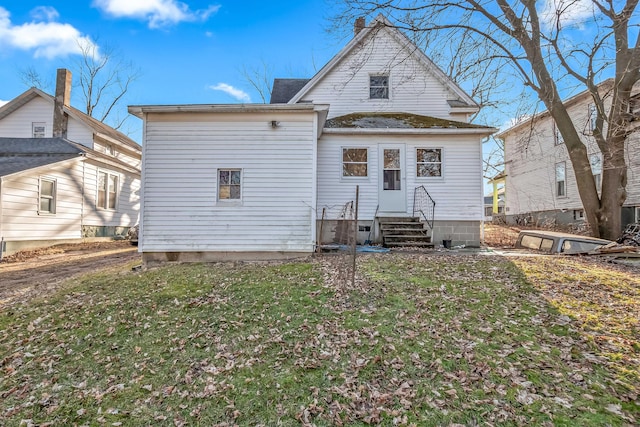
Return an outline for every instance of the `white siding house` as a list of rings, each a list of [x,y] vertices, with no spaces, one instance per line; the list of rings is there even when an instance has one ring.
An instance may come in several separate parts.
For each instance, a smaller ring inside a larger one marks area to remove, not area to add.
[[[141,151],[140,146],[124,135],[69,106],[70,75],[67,70],[59,70],[57,91],[63,95],[61,105],[53,97],[35,88],[30,89],[0,108],[0,235],[2,254],[9,254],[19,249],[91,238],[121,235],[138,222],[139,210]],[[56,110],[67,120],[56,119]]]
[[[457,244],[479,245],[483,213],[481,141],[495,129],[467,123],[469,115],[479,109],[478,105],[436,67],[412,42],[380,16],[356,34],[353,40],[311,79],[275,79],[270,105],[152,105],[130,106],[129,111],[144,120],[143,165],[143,200],[140,245],[145,261],[215,259],[286,255],[312,252],[318,243],[335,242],[346,217],[345,213],[359,186],[359,225],[372,232],[373,239],[381,239],[375,224],[383,218],[417,218],[414,200],[419,190],[429,194],[436,204],[435,213],[427,228],[433,241],[448,239]],[[359,235],[361,241],[369,237],[367,231]]]
[[[531,119],[521,122],[496,136],[505,142],[505,211],[508,222],[525,224],[549,222],[562,225],[572,224],[579,228],[586,220],[571,162],[566,148],[548,112],[543,112]],[[627,196],[622,212],[622,225],[640,221],[640,133],[638,129],[640,112],[635,112],[636,120],[631,122],[632,131],[626,141],[626,157],[628,169]],[[602,171],[602,155],[592,135],[592,108],[589,93],[583,92],[565,101],[568,112],[587,150],[595,180],[598,186]],[[607,94],[611,87],[611,79],[600,84],[601,95],[605,101],[611,99]],[[640,88],[636,88],[634,99],[635,105],[640,105]]]

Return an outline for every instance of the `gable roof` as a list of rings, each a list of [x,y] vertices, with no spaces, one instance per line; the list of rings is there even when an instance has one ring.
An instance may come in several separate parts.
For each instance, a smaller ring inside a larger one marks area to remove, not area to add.
[[[82,157],[84,153],[82,149],[76,144],[62,138],[0,138],[0,178],[27,170],[60,162]]]
[[[96,151],[82,145],[63,138],[14,138],[0,137],[0,177],[4,177],[39,167],[45,166],[73,159],[84,157],[134,173],[139,173],[138,169],[121,160]]]
[[[304,87],[308,83],[310,79],[277,78],[275,78],[273,84],[270,100],[270,104],[281,103],[286,103]]]
[[[420,49],[405,35],[380,13],[371,23],[363,29],[337,54],[308,81],[297,94],[291,98],[288,102],[293,103],[299,102],[305,94],[306,94],[345,58],[349,54],[360,44],[376,30],[383,28],[387,28],[392,36],[403,46],[413,46],[415,49],[411,52],[416,55],[417,60],[425,66],[445,87],[458,96],[454,103],[449,105],[453,108],[477,111],[480,107],[473,99],[450,78],[432,61],[428,58],[424,52]]]
[[[139,152],[141,149],[140,145],[122,133],[71,106],[65,105],[64,110],[68,115],[81,122],[92,130],[94,134],[112,139]],[[40,97],[53,104],[55,100],[54,97],[34,87],[32,87],[0,108],[0,120],[17,110],[35,98]]]

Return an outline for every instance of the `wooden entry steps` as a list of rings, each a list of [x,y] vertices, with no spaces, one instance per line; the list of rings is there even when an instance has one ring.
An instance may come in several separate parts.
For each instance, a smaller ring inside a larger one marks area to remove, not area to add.
[[[429,234],[429,230],[424,227],[424,223],[420,222],[419,217],[378,217],[384,247],[433,247],[434,245]]]

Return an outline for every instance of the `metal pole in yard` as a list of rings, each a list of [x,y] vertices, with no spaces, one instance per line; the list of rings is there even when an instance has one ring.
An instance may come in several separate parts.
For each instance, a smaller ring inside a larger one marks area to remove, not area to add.
[[[317,235],[317,243],[316,252],[318,253],[322,252],[321,246],[322,244],[322,240],[323,226],[325,217],[326,209],[327,208],[323,207],[320,225],[318,237]]]
[[[351,281],[352,288],[355,288],[355,282],[356,260],[356,248],[357,244],[358,222],[358,216],[359,194],[359,184],[356,188],[355,209],[354,225],[353,240],[352,248],[353,256],[352,268]]]

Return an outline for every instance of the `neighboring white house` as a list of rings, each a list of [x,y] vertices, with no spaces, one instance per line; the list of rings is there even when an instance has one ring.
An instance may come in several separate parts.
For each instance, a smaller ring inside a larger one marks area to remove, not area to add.
[[[505,171],[506,179],[505,192],[506,214],[508,222],[531,223],[581,224],[586,221],[583,206],[578,193],[576,179],[566,147],[550,115],[545,111],[502,132],[496,136],[505,142]],[[636,130],[631,133],[626,142],[626,158],[628,170],[627,197],[622,210],[622,225],[640,221],[640,134],[638,130],[640,114],[640,88],[635,87],[630,114],[636,119],[629,124]],[[587,149],[596,185],[600,185],[602,170],[602,155],[592,134],[595,124],[594,106],[589,93],[585,91],[563,102]],[[613,79],[605,81],[599,85],[599,90],[605,102],[610,101]]]
[[[70,106],[71,73],[61,68],[58,72],[55,98],[33,87],[0,108],[0,238],[5,255],[20,249],[96,237],[110,237],[121,235],[138,222],[140,203],[140,187],[141,147],[130,138]]]
[[[418,47],[380,15],[368,27],[358,20],[355,37],[311,79],[275,79],[270,105],[164,105],[130,106],[129,111],[144,120],[143,165],[143,190],[140,247],[146,261],[285,255],[312,252],[317,244],[336,240],[340,225],[352,212],[349,206],[359,186],[360,241],[369,238],[380,239],[378,221],[392,217],[417,217],[428,222],[432,241],[453,240],[453,244],[479,245],[483,217],[482,140],[495,129],[468,123],[469,119],[480,107],[427,58]],[[418,204],[428,195],[436,204],[431,218],[431,206]]]

